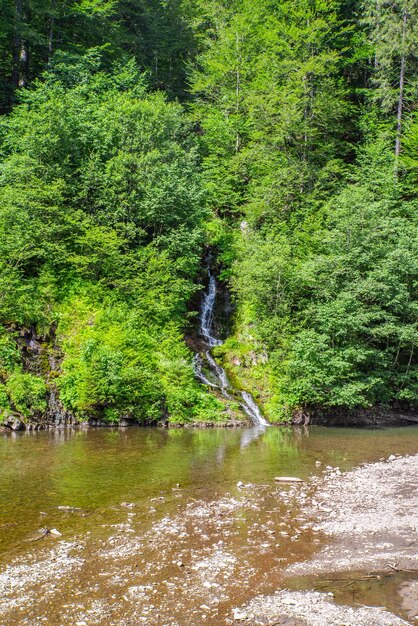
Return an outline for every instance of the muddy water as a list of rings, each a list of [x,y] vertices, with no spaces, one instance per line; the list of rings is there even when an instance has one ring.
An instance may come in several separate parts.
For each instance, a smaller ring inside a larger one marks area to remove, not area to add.
[[[418,428],[363,431],[362,430],[311,428],[300,429],[272,428],[264,429],[167,430],[143,429],[121,430],[58,431],[0,436],[0,570],[4,574],[0,615],[0,624],[71,624],[84,621],[88,624],[227,624],[233,607],[260,593],[271,593],[283,583],[282,571],[287,564],[310,557],[323,541],[304,526],[303,503],[293,498],[296,487],[277,485],[273,477],[283,475],[305,478],[322,472],[325,465],[337,466],[343,471],[362,463],[375,461],[393,454],[415,454],[418,450]],[[57,528],[63,536],[38,539],[39,528]],[[58,507],[75,507],[68,511]]]

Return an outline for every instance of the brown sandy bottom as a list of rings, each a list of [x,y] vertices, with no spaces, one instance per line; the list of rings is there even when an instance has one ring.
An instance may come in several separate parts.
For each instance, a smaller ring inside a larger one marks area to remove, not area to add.
[[[234,492],[213,500],[192,498],[186,489],[177,488],[169,495],[154,498],[144,506],[126,503],[109,513],[109,522],[72,540],[47,536],[42,540],[25,544],[0,572],[0,625],[128,625],[139,624],[178,626],[218,625],[235,623],[328,626],[393,626],[416,623],[418,564],[416,534],[418,523],[418,456],[392,457],[386,461],[365,465],[343,474],[338,468],[327,468],[321,476],[312,477],[307,483],[288,484],[239,485]],[[167,499],[171,504],[172,512],[167,513]]]

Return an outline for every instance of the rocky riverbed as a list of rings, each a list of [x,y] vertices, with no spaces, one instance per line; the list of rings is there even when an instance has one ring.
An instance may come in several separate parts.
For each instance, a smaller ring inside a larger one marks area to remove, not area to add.
[[[417,623],[418,550],[416,541],[418,525],[417,456],[393,457],[358,467],[345,473],[334,467],[322,468],[318,461],[318,472],[305,482],[238,483],[234,491],[212,500],[196,498],[180,486],[145,503],[123,502],[114,510],[103,513],[99,529],[71,538],[48,534],[32,537],[13,554],[0,573],[0,624],[5,626],[42,624],[111,625],[199,626],[204,623],[216,626],[238,623],[325,626],[394,626]],[[83,515],[82,511],[64,506],[59,513],[64,516]]]
[[[308,591],[303,592],[281,591],[273,595],[256,597],[236,614],[246,621],[255,624],[297,624],[315,626],[347,625],[376,626],[418,623],[418,488],[418,456],[402,457],[391,456],[387,460],[362,466],[344,474],[337,468],[328,468],[322,478],[316,477],[300,490],[299,499],[307,500],[303,511],[311,518],[310,527],[315,532],[323,533],[329,539],[311,559],[291,564],[284,572],[288,584],[321,588],[323,593]],[[335,596],[341,600],[354,598],[357,590],[357,606],[361,596],[379,600],[383,607],[356,606],[350,607],[334,603]],[[388,600],[408,621],[388,612],[386,606],[385,589],[391,589],[392,598]],[[381,593],[376,593],[376,586],[381,587]],[[299,580],[293,577],[299,573]],[[398,601],[392,599],[397,595]]]

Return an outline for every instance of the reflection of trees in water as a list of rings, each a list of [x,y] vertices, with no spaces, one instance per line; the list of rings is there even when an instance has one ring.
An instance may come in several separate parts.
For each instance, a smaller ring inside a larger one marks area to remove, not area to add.
[[[299,438],[295,431],[294,427],[289,427],[273,427],[266,429],[263,438],[263,443],[274,452],[278,452],[291,458],[297,457],[300,453],[298,448]]]
[[[293,429],[293,434],[295,438],[297,441],[301,441],[303,439],[309,438],[311,434],[310,429],[308,426],[304,425],[299,425],[301,426],[294,426]]]

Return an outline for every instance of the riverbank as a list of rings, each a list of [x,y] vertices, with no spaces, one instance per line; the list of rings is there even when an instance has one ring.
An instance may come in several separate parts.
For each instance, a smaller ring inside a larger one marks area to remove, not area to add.
[[[418,456],[396,457],[392,455],[387,460],[362,466],[344,474],[337,468],[328,468],[323,478],[315,477],[298,494],[298,499],[303,502],[308,498],[304,508],[306,514],[312,518],[310,525],[312,531],[322,533],[330,539],[311,559],[290,565],[285,572],[288,584],[325,590],[321,594],[316,591],[296,592],[282,591],[270,596],[256,598],[238,610],[243,619],[252,624],[287,624],[286,619],[298,619],[296,623],[311,626],[349,625],[376,626],[418,623],[418,547],[416,539],[418,528],[418,494],[417,490]],[[392,583],[399,584],[398,591],[402,613],[410,622],[388,613],[385,607],[349,607],[334,604],[334,595],[341,600],[348,599],[353,591],[358,591],[356,604],[360,604],[361,592],[365,582],[371,591],[374,587]]]
[[[124,626],[144,623],[151,626],[227,626],[235,623],[325,626],[370,626],[415,624],[416,546],[412,543],[416,530],[417,506],[414,482],[418,467],[415,429],[401,430],[395,438],[390,432],[365,433],[306,429],[268,429],[264,435],[253,429],[211,432],[126,430],[115,432],[99,431],[64,435],[51,446],[55,433],[35,433],[36,449],[42,446],[42,468],[48,455],[52,471],[45,484],[50,494],[58,470],[60,496],[48,505],[42,487],[35,510],[39,515],[19,544],[2,557],[0,573],[0,624],[29,626],[42,623]],[[118,489],[125,499],[97,506],[95,492],[104,490],[104,459],[109,470],[109,498],[128,471],[129,492]],[[302,466],[296,462],[298,445],[311,450]],[[154,461],[149,488],[137,482]],[[180,469],[187,453],[191,462],[173,475],[172,458]],[[12,518],[2,525],[2,533],[15,532]],[[190,468],[203,479],[194,487],[190,483]],[[301,482],[275,481],[276,476],[300,477]],[[206,457],[200,457],[215,439],[218,443]],[[384,454],[379,461],[379,452],[393,448],[399,455]],[[171,475],[145,493],[159,476]],[[19,438],[28,451],[29,437]],[[59,464],[53,470],[55,454],[59,454]],[[100,450],[92,445],[94,441],[104,443]],[[162,453],[170,462],[164,470]],[[64,459],[68,459],[68,473],[63,471]],[[56,528],[61,535],[43,533]],[[92,462],[83,471],[87,458]]]
[[[375,409],[367,411],[363,410],[332,413],[324,412],[317,412],[310,414],[297,413],[291,421],[271,424],[271,425],[281,427],[293,426],[298,427],[311,426],[370,428],[380,428],[406,426],[418,424],[418,414],[414,412],[403,412],[387,411]],[[180,429],[185,428],[230,428],[250,426],[254,423],[247,417],[241,419],[237,418],[215,421],[197,421],[180,423],[165,421],[150,423],[142,423],[138,421],[127,419],[123,419],[116,423],[111,423],[98,419],[93,419],[83,422],[66,421],[30,423],[26,423],[18,418],[12,418],[0,424],[0,432],[14,431],[12,432],[63,429],[112,428],[150,427]]]
[[[315,425],[369,428],[389,427],[418,424],[418,412],[396,409],[384,408],[376,406],[370,409],[351,409],[338,407],[331,410],[318,408],[314,410],[305,412],[296,412],[291,423],[299,425]]]
[[[108,423],[101,421],[94,420],[86,422],[63,424],[26,424],[20,421],[20,424],[8,425],[0,424],[0,432],[19,432],[26,431],[28,432],[50,430],[82,430],[99,428],[112,429],[145,428],[176,429],[202,429],[225,428],[237,428],[248,427],[252,425],[249,420],[241,420],[236,419],[214,422],[201,421],[181,423],[173,422],[143,423],[126,421],[119,423]]]

